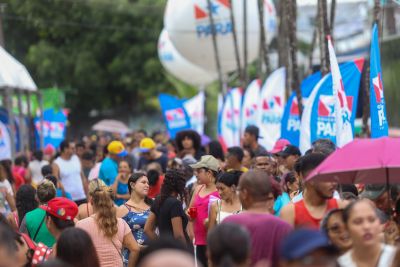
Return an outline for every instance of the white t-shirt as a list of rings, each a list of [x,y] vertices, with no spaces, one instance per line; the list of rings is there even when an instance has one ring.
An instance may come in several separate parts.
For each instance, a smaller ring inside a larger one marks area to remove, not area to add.
[[[11,196],[15,196],[14,195],[11,184],[10,183],[6,178],[4,181],[0,182],[0,187],[3,187],[7,189],[7,194],[8,192]]]
[[[382,245],[382,251],[377,267],[387,267],[392,266],[393,261],[396,253],[396,248],[392,246],[388,245]],[[352,250],[350,250],[350,251],[338,258],[338,262],[341,267],[357,267],[356,263],[353,260],[351,254],[352,256]]]
[[[49,162],[44,160],[41,161],[35,160],[31,162],[30,162],[28,166],[29,169],[32,175],[32,179],[35,184],[38,185],[43,179],[42,173],[41,171],[43,166],[45,166],[49,164]]]
[[[53,162],[58,165],[60,173],[60,179],[64,187],[65,191],[71,194],[72,200],[76,201],[86,199],[86,196],[84,192],[81,176],[81,164],[79,158],[75,155],[73,155],[70,160],[65,160],[59,157]]]

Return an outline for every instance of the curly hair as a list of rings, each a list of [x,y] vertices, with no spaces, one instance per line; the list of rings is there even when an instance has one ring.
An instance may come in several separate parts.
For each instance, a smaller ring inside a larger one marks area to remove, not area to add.
[[[175,138],[175,142],[178,149],[178,151],[182,151],[184,149],[182,145],[182,141],[187,137],[193,141],[193,147],[195,150],[196,151],[200,150],[201,146],[201,138],[199,134],[196,131],[192,130],[184,130],[177,133]]]
[[[111,239],[117,234],[118,230],[118,223],[116,215],[116,209],[113,202],[112,197],[112,190],[105,186],[101,186],[94,191],[92,198],[93,205],[96,211],[96,222],[101,231],[107,237]]]
[[[19,220],[19,223],[21,223],[26,213],[27,213],[38,207],[38,203],[35,197],[36,195],[36,190],[30,185],[25,184],[20,187],[16,194],[16,202],[17,212]]]
[[[164,181],[162,187],[161,186],[160,199],[160,207],[164,201],[173,193],[177,193],[180,197],[183,202],[184,200],[184,189],[186,184],[185,175],[183,171],[182,170],[174,169],[168,169],[165,175]]]

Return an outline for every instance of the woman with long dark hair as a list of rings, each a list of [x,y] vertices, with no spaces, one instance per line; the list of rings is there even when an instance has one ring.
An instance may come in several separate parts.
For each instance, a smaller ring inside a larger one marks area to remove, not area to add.
[[[16,194],[16,205],[17,211],[15,211],[11,213],[7,216],[7,218],[10,224],[15,230],[19,230],[20,225],[22,221],[25,216],[25,214],[37,208],[38,207],[38,203],[36,197],[36,190],[30,185],[22,185],[19,189]]]
[[[100,265],[97,253],[91,238],[84,230],[77,228],[68,228],[62,232],[57,242],[56,254],[57,258],[69,264],[74,267],[100,267]]]
[[[239,171],[225,172],[218,176],[218,180],[216,186],[219,193],[221,199],[213,202],[210,209],[209,214],[209,222],[208,231],[210,231],[216,224],[220,224],[225,218],[233,214],[239,213],[242,209],[241,203],[237,193],[237,188],[240,176],[243,173]]]
[[[189,245],[190,243],[189,238],[185,230],[188,223],[188,219],[183,209],[182,205],[184,198],[184,191],[186,180],[185,182],[184,174],[181,170],[173,169],[169,169],[165,175],[164,182],[161,188],[161,193],[154,202],[151,207],[151,211],[145,226],[144,230],[147,236],[151,239],[156,239],[155,230],[157,226],[161,237],[168,236],[180,241],[185,244]]]
[[[186,155],[190,155],[192,156],[197,160],[199,160],[204,153],[201,150],[201,138],[199,134],[195,131],[193,130],[184,130],[177,133],[175,138],[175,142],[178,150],[178,156],[183,159]]]
[[[135,173],[129,177],[128,184],[128,188],[130,195],[130,199],[123,205],[118,208],[117,213],[117,217],[121,218],[126,221],[130,228],[135,239],[140,247],[147,245],[148,239],[144,232],[144,227],[150,212],[150,206],[152,202],[147,196],[149,189],[149,182],[147,176],[143,173]],[[123,250],[124,262],[129,258],[129,251],[125,249]]]
[[[139,247],[132,234],[128,224],[120,218],[117,218],[116,213],[116,208],[112,199],[112,190],[107,187],[99,187],[93,194],[90,200],[92,207],[93,205],[94,214],[85,219],[77,222],[76,227],[83,229],[90,235],[94,244],[102,267],[123,267],[122,247],[126,247],[130,252],[128,267],[135,266],[135,265],[139,252]]]
[[[346,226],[346,228],[353,243],[352,248],[338,259],[339,265],[343,267],[368,266],[386,267],[391,265],[395,256],[396,250],[393,246],[383,244],[381,238],[382,232],[382,228],[375,205],[369,200],[363,199],[351,203],[343,210],[343,220]]]

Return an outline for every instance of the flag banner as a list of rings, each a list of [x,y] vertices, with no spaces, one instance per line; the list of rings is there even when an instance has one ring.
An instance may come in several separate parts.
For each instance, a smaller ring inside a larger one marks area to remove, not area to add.
[[[12,159],[11,154],[12,154],[11,147],[11,141],[10,134],[7,128],[6,124],[1,121],[0,122],[0,160],[11,159]]]
[[[67,114],[65,110],[57,110],[50,108],[43,111],[43,129],[44,147],[50,145],[55,148],[57,148],[61,142],[65,139],[66,133]],[[38,141],[40,139],[40,135],[41,129],[40,118],[38,117],[34,119],[35,131],[35,135]],[[37,142],[39,148],[41,142]]]
[[[245,91],[242,104],[241,117],[241,134],[243,134],[245,129],[248,125],[257,125],[258,122],[259,110],[260,91],[261,87],[261,80],[257,79],[252,81]]]
[[[289,98],[285,107],[284,112],[282,119],[281,132],[281,138],[287,139],[292,145],[299,146],[300,132],[300,123],[299,108],[297,98],[294,91]],[[314,88],[321,78],[321,72],[316,72],[308,77],[302,81],[301,86],[301,90],[303,106],[307,105],[307,100],[313,88]]]
[[[386,113],[386,106],[385,102],[382,75],[380,55],[379,40],[377,23],[373,25],[372,36],[370,56],[370,105],[371,127],[371,138],[377,138],[385,136],[388,136],[388,123]]]
[[[196,131],[201,135],[205,134],[204,133],[205,114],[204,109],[205,99],[205,95],[204,91],[201,91],[195,96],[188,100],[183,103],[185,109],[190,119],[191,130],[192,129]]]
[[[284,110],[285,98],[285,74],[286,76],[285,68],[280,68],[276,70],[268,77],[263,86],[260,94],[259,107],[260,110],[257,124],[260,130],[260,136],[259,143],[264,146],[268,150],[272,150],[275,143],[281,136],[281,122]]]
[[[242,88],[232,88],[228,93],[225,98],[221,111],[219,115],[218,126],[218,137],[220,142],[224,149],[234,146],[240,146],[240,125],[241,115],[242,93]]]
[[[335,105],[335,113],[336,135],[336,143],[337,147],[342,147],[347,144],[353,140],[353,132],[352,125],[350,120],[352,112],[349,103],[353,101],[350,97],[348,101],[339,67],[333,46],[330,35],[328,38],[328,47],[330,60],[332,80],[333,84],[332,85],[333,94]],[[357,94],[358,96],[358,89]]]
[[[159,94],[159,101],[164,119],[166,123],[167,130],[171,138],[175,138],[176,133],[182,130],[189,129],[191,128],[190,119],[184,107],[184,103],[186,100],[179,99],[174,96],[166,94]]]
[[[307,101],[307,105],[304,106],[300,130],[300,149],[303,153],[311,147],[311,143],[316,140],[322,138],[327,138],[336,143],[336,131],[335,98],[333,94],[333,84],[332,75],[328,74],[322,79],[318,83],[313,89]],[[361,77],[361,73],[365,59],[359,59],[352,62],[344,63],[340,65],[340,70],[346,94],[346,98],[348,105],[350,111],[351,109],[350,125],[354,128],[354,121],[356,113],[359,89]]]

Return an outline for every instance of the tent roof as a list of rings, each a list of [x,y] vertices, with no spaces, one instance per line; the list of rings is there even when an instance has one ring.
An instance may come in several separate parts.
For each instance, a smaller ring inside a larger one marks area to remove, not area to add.
[[[37,87],[24,65],[23,65],[7,52],[4,48],[0,46],[0,90],[9,87],[7,88],[19,89],[29,91],[37,91]]]

